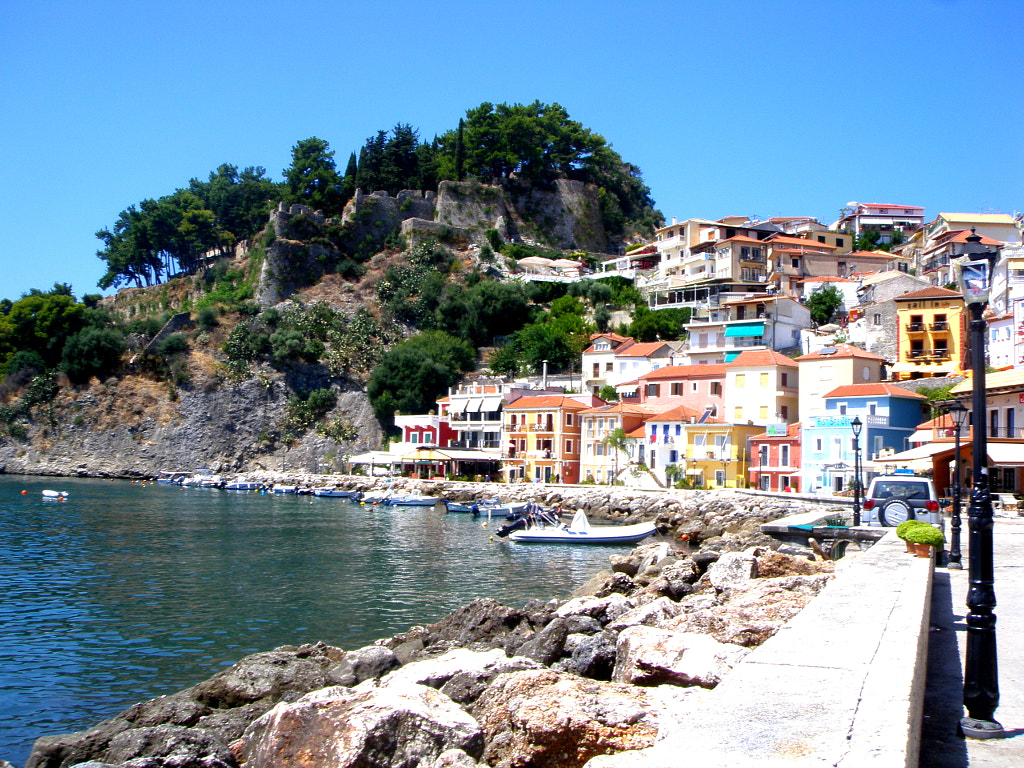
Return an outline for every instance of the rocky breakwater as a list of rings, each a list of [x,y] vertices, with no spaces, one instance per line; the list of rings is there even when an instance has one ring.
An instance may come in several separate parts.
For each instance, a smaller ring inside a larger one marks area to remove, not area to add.
[[[486,599],[475,601],[439,621],[350,652],[324,644],[280,648],[250,656],[189,689],[139,704],[87,731],[37,740],[26,768],[59,768],[75,765],[157,768],[196,766],[220,768],[338,767],[423,768],[577,768],[651,745],[667,734],[688,726],[700,710],[702,692],[714,687],[751,649],[763,642],[822,590],[832,575],[833,565],[757,547],[731,552],[679,549],[662,540],[611,558],[611,570],[596,575],[569,600],[536,601],[518,609]]]

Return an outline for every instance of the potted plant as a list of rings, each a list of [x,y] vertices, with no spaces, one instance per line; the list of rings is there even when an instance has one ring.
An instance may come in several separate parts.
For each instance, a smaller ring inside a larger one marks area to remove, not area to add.
[[[926,522],[914,519],[910,519],[899,524],[896,529],[896,533],[899,538],[904,540],[907,552],[914,554],[915,552],[914,544],[907,538],[907,532],[912,529],[924,525],[930,527]]]
[[[944,542],[944,536],[940,530],[929,524],[909,528],[906,532],[906,541],[913,543],[918,557],[926,557],[930,556],[932,548],[938,548],[943,546]]]

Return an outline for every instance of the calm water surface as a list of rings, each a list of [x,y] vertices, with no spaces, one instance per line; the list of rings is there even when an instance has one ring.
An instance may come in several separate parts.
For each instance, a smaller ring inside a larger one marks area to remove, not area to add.
[[[113,715],[131,703],[186,688],[245,655],[283,645],[322,641],[351,650],[416,625],[433,622],[476,597],[492,597],[514,606],[535,598],[565,597],[597,571],[608,568],[608,555],[630,548],[517,545],[490,537],[496,526],[463,514],[442,514],[431,509],[360,506],[340,499],[230,492],[95,480],[0,476],[0,758],[22,766],[36,737],[83,729]],[[42,489],[69,491],[66,501],[43,500]]]

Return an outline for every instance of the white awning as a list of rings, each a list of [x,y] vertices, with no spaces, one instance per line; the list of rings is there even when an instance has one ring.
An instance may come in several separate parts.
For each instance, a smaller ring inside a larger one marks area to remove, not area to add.
[[[500,395],[494,395],[492,396],[487,396],[482,399],[480,410],[483,412],[495,412],[500,410],[503,397]]]
[[[393,464],[401,462],[401,456],[384,451],[372,451],[350,457],[347,461],[351,464],[364,464],[387,465]]]

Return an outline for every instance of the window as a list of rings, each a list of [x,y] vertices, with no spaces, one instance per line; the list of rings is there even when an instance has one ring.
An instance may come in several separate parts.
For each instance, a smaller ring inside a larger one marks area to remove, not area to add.
[[[736,421],[743,421],[743,406],[736,406],[734,410],[734,416]]]
[[[675,464],[678,460],[678,450],[670,450],[669,455],[669,462]]]
[[[767,420],[768,416],[768,407],[769,406],[765,405],[760,406],[759,417],[762,421]]]
[[[816,447],[816,452],[821,453],[823,449],[823,441],[820,437],[815,439]]]
[[[832,445],[831,456],[835,458],[839,458],[843,455],[842,446],[842,436],[832,436]]]
[[[839,415],[844,416],[847,414],[847,404],[845,403],[840,403],[838,407],[839,411]]]
[[[698,390],[698,385],[696,381],[692,382],[691,383],[691,392],[696,393]]]
[[[758,447],[758,457],[759,466],[769,466],[769,445],[763,444]]]
[[[872,416],[877,414],[877,402],[869,402],[867,406],[868,410],[868,415],[872,415]]]
[[[715,483],[717,486],[724,487],[726,482],[726,474],[724,470],[719,470],[715,469]]]
[[[745,374],[740,373],[736,375],[735,384],[736,388],[741,388],[745,387]]]
[[[606,372],[613,372],[614,368],[614,364],[613,362],[609,362],[607,363],[606,364]]]
[[[1015,437],[1015,412],[1013,408],[1008,408],[1006,411],[1006,429],[1007,433],[1006,436],[1011,438]]]
[[[789,458],[790,446],[785,444],[780,446],[780,466],[789,467]]]
[[[785,388],[789,386],[788,381],[788,373],[782,372],[780,375],[780,381],[781,387]]]
[[[799,269],[800,267],[800,259],[797,257],[793,257],[791,260],[791,267],[794,269]]]
[[[822,381],[831,381],[833,378],[833,369],[831,365],[824,365],[819,368],[819,379]]]
[[[574,424],[574,414],[570,413],[566,413],[566,425],[569,426],[573,426]]]
[[[767,387],[769,382],[769,374],[766,372],[762,372],[760,375],[759,383],[761,387]]]
[[[565,454],[569,454],[573,453],[573,440],[565,440]]]
[[[414,432],[410,434],[410,440],[409,442],[414,444],[419,443],[419,439],[420,437],[419,433]]]
[[[652,383],[647,384],[646,393],[648,397],[659,397],[659,385]]]
[[[720,396],[722,391],[720,382],[711,382],[710,387],[710,395],[715,396]]]
[[[682,396],[682,383],[676,382],[670,385],[671,396]]]
[[[998,436],[999,422],[999,414],[997,410],[992,410],[990,413],[990,433],[993,437]]]
[[[787,405],[781,405],[780,408],[780,417],[787,422],[789,418],[788,407]]]
[[[836,246],[840,247],[844,247],[844,238],[836,238]]]
[[[876,312],[873,316],[873,324],[877,326],[882,324],[881,314]]]

